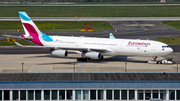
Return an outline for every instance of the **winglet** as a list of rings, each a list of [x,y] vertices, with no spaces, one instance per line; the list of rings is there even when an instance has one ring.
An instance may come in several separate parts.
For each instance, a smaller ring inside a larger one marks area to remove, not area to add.
[[[111,39],[115,39],[115,38],[112,33],[109,33],[109,38]]]
[[[15,42],[16,45],[21,47],[25,47],[24,46],[17,42]]]

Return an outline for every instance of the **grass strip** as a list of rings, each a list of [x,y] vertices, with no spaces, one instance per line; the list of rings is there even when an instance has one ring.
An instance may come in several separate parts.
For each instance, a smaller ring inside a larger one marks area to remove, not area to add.
[[[40,30],[44,32],[80,32],[81,29],[86,28],[93,28],[93,31],[98,32],[106,30],[113,30],[113,27],[107,22],[91,21],[78,21],[80,22],[76,21],[36,21],[35,23]],[[0,21],[0,31],[4,31],[8,32],[9,31],[11,32],[16,31],[18,30],[23,31],[23,29],[22,25],[20,21]],[[89,23],[92,25],[87,25],[87,23]]]
[[[161,5],[166,4],[179,4],[180,2],[176,1],[178,2],[167,2],[163,3],[159,2],[84,2],[80,3],[82,2],[78,3],[77,3],[73,5],[79,4],[77,5],[82,4],[88,4],[86,5],[91,4],[163,4]]]
[[[180,17],[180,8],[177,4],[177,6],[172,5],[174,6],[85,6],[81,5],[83,6],[74,6],[76,7],[70,6],[0,6],[1,11],[0,13],[0,17],[19,17],[18,12],[19,11],[25,11],[31,17]]]
[[[0,41],[0,46],[16,46],[16,44],[11,40],[14,40],[19,43],[23,45],[33,45],[27,42],[22,39],[8,39],[12,41],[7,41],[7,39],[3,39],[1,40]]]
[[[161,23],[163,23],[176,29],[180,29],[180,21],[164,21]]]
[[[165,43],[169,45],[179,45],[180,43],[180,37],[165,37],[163,38],[159,38],[155,41],[159,41]]]

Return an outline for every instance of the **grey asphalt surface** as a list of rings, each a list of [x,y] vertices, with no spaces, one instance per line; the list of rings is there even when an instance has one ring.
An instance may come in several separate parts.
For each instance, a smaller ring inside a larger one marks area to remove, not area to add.
[[[111,25],[117,30],[174,30],[173,28],[168,26],[164,24],[160,21],[136,21],[133,20],[129,21],[110,21]]]
[[[0,49],[0,54],[51,54],[51,51],[47,51],[43,49],[35,48],[25,48],[14,46],[8,46],[10,47],[5,46],[1,46]]]

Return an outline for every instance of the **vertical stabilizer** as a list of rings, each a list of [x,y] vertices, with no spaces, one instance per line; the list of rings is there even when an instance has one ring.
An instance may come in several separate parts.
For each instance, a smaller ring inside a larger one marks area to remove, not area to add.
[[[25,32],[25,36],[39,35],[38,34],[38,33],[41,34],[39,33],[40,31],[31,19],[27,14],[26,12],[18,12],[23,26]]]
[[[111,32],[109,35],[110,40],[111,39],[115,39],[115,38]]]
[[[42,42],[47,41],[52,41],[52,38],[49,36],[41,32],[31,19],[27,14],[26,12],[18,12],[21,19],[22,25],[24,29],[25,33],[25,35],[23,36],[21,34],[21,37],[26,37],[25,38],[29,37],[29,36],[33,38],[32,42],[33,42],[39,45],[43,46]]]

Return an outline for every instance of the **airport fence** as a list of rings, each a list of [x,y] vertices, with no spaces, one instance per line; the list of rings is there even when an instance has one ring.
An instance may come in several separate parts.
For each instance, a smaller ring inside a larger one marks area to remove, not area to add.
[[[33,65],[28,63],[17,64],[17,63],[9,65],[10,66],[9,68],[7,64],[6,67],[4,63],[4,69],[2,66],[1,71],[3,73],[10,73],[14,72],[21,73],[32,73],[36,72],[45,73],[66,73],[101,73],[99,72],[107,73],[114,72],[112,73],[127,72],[129,73],[134,72],[179,72],[179,69],[178,64],[173,64],[169,65],[165,64],[155,64],[141,63],[123,62],[114,62],[116,63],[108,62],[99,63],[87,62],[74,62],[70,63],[63,63],[41,64],[37,63],[37,64],[34,63]],[[13,65],[14,67],[11,66]]]

